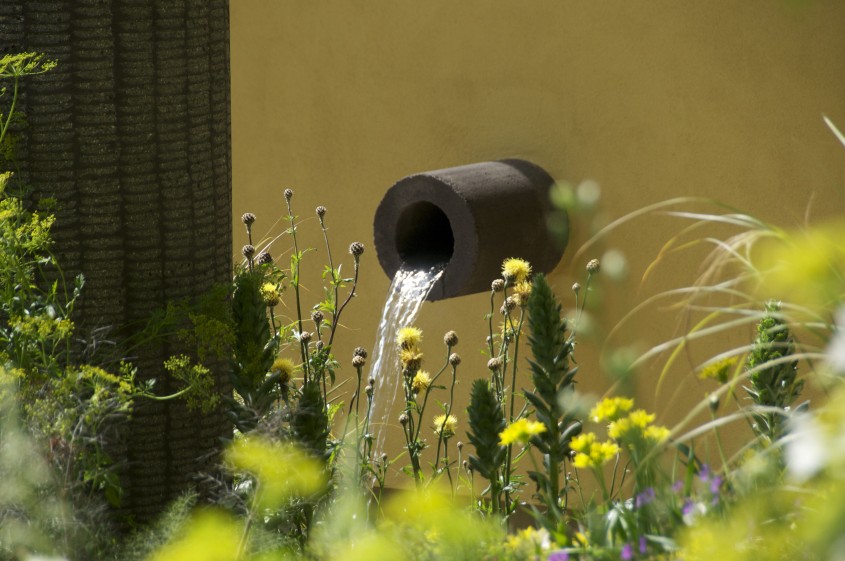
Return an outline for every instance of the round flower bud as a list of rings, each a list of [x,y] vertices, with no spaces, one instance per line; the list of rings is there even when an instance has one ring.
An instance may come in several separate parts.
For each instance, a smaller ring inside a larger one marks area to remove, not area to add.
[[[368,382],[370,385],[374,385],[375,383],[375,378],[371,376],[370,378],[369,376]]]
[[[459,365],[461,361],[461,357],[456,353],[452,353],[449,357],[449,363],[454,367],[458,366]]]
[[[318,340],[315,346],[316,346],[316,349],[318,352],[323,350],[324,346],[324,345],[323,341],[319,340]]]
[[[356,347],[353,351],[353,355],[355,356],[359,356],[366,359],[368,355],[368,354],[365,348],[358,346],[360,347]]]
[[[453,331],[448,331],[444,336],[444,343],[450,347],[454,346],[458,344],[458,338],[457,334]]]
[[[363,357],[357,355],[352,357],[352,366],[357,369],[363,367],[366,363],[366,359]]]
[[[365,392],[368,397],[372,397],[373,395],[373,386],[371,385],[367,385],[365,388]]]
[[[327,210],[325,206],[319,205],[321,206],[316,207],[316,212],[317,216],[321,219],[326,215]]]
[[[576,295],[580,292],[581,286],[580,284],[576,282],[572,286],[572,290]]]
[[[304,344],[308,344],[312,338],[312,334],[310,332],[304,331],[299,335],[300,342]]]
[[[496,371],[500,369],[501,367],[501,359],[497,357],[494,357],[489,360],[487,364],[487,368],[492,371]]]
[[[254,256],[255,252],[255,248],[253,245],[247,244],[248,245],[244,245],[242,249],[242,253],[245,258],[250,259]]]
[[[247,212],[242,215],[242,220],[244,224],[248,227],[249,227],[255,222],[256,218],[256,217],[253,213]]]
[[[349,253],[353,255],[354,257],[358,257],[363,254],[364,250],[364,245],[360,242],[353,242],[349,247]]]
[[[273,262],[272,256],[266,251],[262,251],[258,256],[256,260],[259,265],[270,264]]]
[[[492,282],[491,287],[492,291],[495,292],[500,292],[504,290],[505,284],[503,280],[501,279],[497,279]]]
[[[462,441],[458,441],[456,444],[456,446],[459,451],[462,450],[463,446],[463,442]]]
[[[324,318],[324,315],[322,311],[318,310],[314,310],[311,314],[311,318],[314,323],[319,326],[322,322]]]
[[[510,296],[508,297],[507,297],[504,303],[505,308],[509,311],[515,309],[518,304],[517,300],[514,297]]]
[[[586,268],[587,272],[592,275],[593,274],[597,274],[600,270],[600,263],[598,259],[592,259],[587,263]]]
[[[472,471],[472,467],[471,466],[468,462],[467,460],[463,460],[462,465],[464,470],[467,471]]]
[[[385,463],[388,461],[388,456],[386,453],[382,453],[381,458],[382,462]]]
[[[291,199],[293,195],[293,190],[289,188],[288,188],[284,190],[284,195],[285,199],[289,202]]]
[[[402,426],[406,426],[407,425],[409,421],[409,417],[406,413],[402,413],[399,417],[399,421]]]

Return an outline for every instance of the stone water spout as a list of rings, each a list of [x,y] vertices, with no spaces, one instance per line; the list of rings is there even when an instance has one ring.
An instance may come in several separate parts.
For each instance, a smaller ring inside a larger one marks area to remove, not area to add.
[[[544,169],[526,160],[510,159],[478,163],[415,174],[401,179],[387,191],[376,211],[374,222],[375,246],[380,264],[391,279],[404,263],[406,267],[424,267],[445,263],[444,273],[429,292],[428,299],[432,301],[489,290],[491,280],[498,277],[502,261],[511,256],[528,260],[536,272],[549,273],[559,261],[567,242],[551,237],[546,226],[550,210],[549,190],[554,181]]]

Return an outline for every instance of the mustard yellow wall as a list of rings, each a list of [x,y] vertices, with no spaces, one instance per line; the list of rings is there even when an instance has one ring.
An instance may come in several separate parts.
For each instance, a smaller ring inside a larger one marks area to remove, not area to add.
[[[576,183],[588,177],[601,184],[603,219],[610,220],[648,204],[678,196],[697,195],[718,199],[783,226],[798,226],[807,212],[814,220],[841,213],[845,205],[845,152],[822,123],[822,114],[845,126],[845,4],[839,0],[793,2],[770,0],[617,2],[437,0],[417,1],[231,0],[232,113],[236,250],[246,239],[238,218],[245,210],[259,214],[258,231],[280,232],[283,188],[291,186],[305,244],[316,248],[306,280],[308,306],[319,298],[318,264],[325,260],[313,207],[325,204],[335,251],[350,267],[346,247],[354,239],[367,244],[358,298],[350,306],[337,352],[345,368],[354,345],[372,347],[376,326],[390,281],[379,268],[372,244],[372,218],[383,193],[397,180],[414,172],[513,156],[534,160],[558,179]],[[660,290],[692,282],[702,255],[696,252],[671,258],[641,287],[639,279],[663,242],[685,223],[675,219],[655,217],[633,223],[573,263],[574,250],[586,240],[587,228],[579,215],[572,218],[577,227],[567,253],[552,278],[566,305],[571,305],[570,284],[581,275],[585,261],[609,247],[619,247],[627,256],[631,272],[625,284],[604,283],[595,297],[602,307],[595,311],[608,329],[641,299]],[[419,324],[427,331],[428,357],[441,357],[441,333],[454,328],[461,337],[463,391],[473,378],[486,375],[482,356],[486,294],[425,305]],[[667,422],[677,418],[708,389],[689,376],[689,365],[707,356],[687,356],[654,404],[654,386],[660,363],[649,363],[639,375],[637,392],[647,407],[656,407]],[[682,314],[653,310],[613,343],[649,346],[683,328]],[[599,341],[579,347],[581,389],[602,394],[610,385],[598,366]],[[502,236],[509,226],[505,209]]]

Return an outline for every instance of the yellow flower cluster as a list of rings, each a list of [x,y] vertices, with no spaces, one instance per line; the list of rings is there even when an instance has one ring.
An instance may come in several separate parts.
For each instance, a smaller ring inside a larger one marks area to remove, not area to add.
[[[712,379],[724,385],[728,380],[730,371],[735,368],[738,362],[738,357],[731,357],[708,364],[699,372],[698,377],[703,380]]]
[[[419,348],[422,338],[422,332],[419,328],[411,326],[407,326],[400,329],[397,334],[396,343],[399,349],[399,358],[406,376],[408,376],[417,371],[422,361],[423,355]]]
[[[267,306],[272,307],[278,305],[281,299],[281,292],[279,286],[273,283],[266,282],[259,288],[262,299]]]
[[[441,436],[446,439],[450,438],[456,434],[457,418],[451,414],[447,415],[443,414],[434,418],[433,425],[434,432],[439,436]]]
[[[610,423],[608,427],[608,436],[617,441],[634,442],[642,440],[648,441],[654,443],[658,443],[668,438],[670,431],[665,427],[652,424],[655,419],[655,415],[642,410],[635,410],[626,417],[617,420]]]
[[[513,422],[503,431],[499,435],[500,439],[499,446],[507,446],[513,443],[526,443],[530,441],[531,437],[542,433],[546,431],[546,427],[543,423],[535,421],[531,421],[525,418],[521,418]]]
[[[509,280],[515,285],[527,281],[527,280],[531,273],[531,265],[525,260],[517,258],[509,258],[504,260],[502,267],[502,275],[505,280]]]
[[[423,370],[419,370],[414,377],[411,384],[412,389],[414,393],[418,393],[421,391],[427,390],[430,387],[432,380],[428,372]]]
[[[590,411],[589,416],[592,421],[596,423],[607,422],[613,422],[617,420],[632,409],[634,403],[633,399],[621,397],[605,398],[601,401]]]
[[[599,468],[616,456],[619,452],[619,446],[611,441],[599,442],[595,433],[583,433],[570,440],[570,448],[576,453],[572,464],[577,468]]]
[[[293,362],[286,358],[277,358],[273,363],[270,369],[271,374],[278,372],[280,377],[279,382],[282,384],[286,384],[291,381],[295,366]]]

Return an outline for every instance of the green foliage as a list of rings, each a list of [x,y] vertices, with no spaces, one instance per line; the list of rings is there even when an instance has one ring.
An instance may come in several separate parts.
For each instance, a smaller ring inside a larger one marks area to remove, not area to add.
[[[319,381],[314,378],[304,383],[295,409],[291,419],[291,426],[294,438],[297,442],[316,457],[325,459],[327,455],[327,444],[326,439],[329,433],[328,424],[328,416]]]
[[[795,351],[795,344],[789,328],[780,315],[780,303],[770,301],[766,306],[765,314],[757,326],[757,335],[746,363],[746,370],[749,374],[749,385],[746,390],[754,403],[760,406],[786,410],[800,394],[803,388],[803,381],[798,378],[798,360],[791,358]],[[785,413],[771,412],[753,413],[755,432],[769,444],[783,437],[786,425]]]
[[[560,472],[567,454],[569,440],[580,432],[580,425],[571,413],[563,410],[561,398],[574,391],[574,378],[578,367],[570,367],[570,357],[574,344],[566,335],[566,321],[562,314],[562,309],[543,275],[536,275],[528,302],[529,325],[532,331],[529,339],[534,359],[529,361],[535,391],[524,391],[525,398],[534,407],[536,419],[545,425],[546,430],[533,438],[532,442],[545,456],[545,471],[531,471],[530,476],[537,483],[540,499],[547,506],[552,517],[544,519],[549,522],[559,517],[566,488],[560,481]]]
[[[490,482],[490,494],[492,498],[492,508],[497,509],[500,500],[498,495],[501,490],[501,484],[499,472],[506,458],[506,448],[499,445],[499,435],[507,426],[501,407],[487,380],[477,379],[472,384],[470,403],[468,408],[469,440],[476,450],[476,455],[470,455],[468,460],[473,469],[483,477]]]
[[[220,397],[215,386],[213,373],[206,367],[199,363],[194,363],[187,355],[179,355],[171,357],[164,362],[164,367],[174,378],[182,383],[185,387],[178,395],[186,399],[189,409],[197,409],[207,413],[213,410],[220,401]]]

